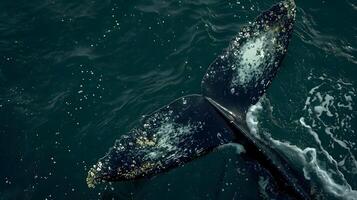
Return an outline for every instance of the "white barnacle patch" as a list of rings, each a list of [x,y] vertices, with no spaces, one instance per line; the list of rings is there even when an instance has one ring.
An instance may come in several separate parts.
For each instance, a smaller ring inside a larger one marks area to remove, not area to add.
[[[233,57],[234,61],[231,67],[234,71],[230,86],[232,94],[236,92],[235,88],[238,86],[246,86],[252,82],[257,80],[264,75],[268,62],[271,62],[274,57],[275,51],[276,41],[274,32],[272,31],[265,33],[261,34],[249,40],[239,48],[233,51]]]
[[[194,134],[198,131],[203,128],[203,124],[201,122],[184,124],[186,125],[176,123],[172,121],[167,121],[162,124],[156,129],[155,134],[155,144],[146,149],[147,154],[143,159],[148,160],[154,161],[159,159],[165,162],[170,161],[168,160],[176,159],[187,154],[186,149],[181,147],[180,143],[187,141],[185,140],[190,140],[190,136]]]
[[[157,142],[156,147],[161,150],[165,152],[172,152],[176,150],[179,142],[178,138],[188,134],[192,131],[192,127],[190,124],[183,126],[184,125],[179,125],[172,123],[166,123],[161,126],[158,130],[156,136],[157,134]]]
[[[264,43],[266,39],[265,34],[261,37],[257,38],[253,41],[249,42],[242,47],[241,55],[240,53],[241,59],[240,64],[244,66],[246,66],[254,70],[256,70],[257,67],[263,63],[265,55],[266,54],[264,50]],[[242,76],[243,81],[248,78],[246,76]],[[245,75],[244,72],[240,71],[242,75]]]

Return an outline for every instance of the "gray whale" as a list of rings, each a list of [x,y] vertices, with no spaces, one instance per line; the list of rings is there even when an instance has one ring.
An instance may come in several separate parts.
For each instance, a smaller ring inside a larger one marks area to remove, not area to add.
[[[153,176],[185,164],[212,151],[222,145],[233,142],[238,142],[243,145],[246,150],[245,156],[255,159],[266,169],[276,181],[280,189],[295,199],[309,199],[313,196],[309,185],[289,164],[286,159],[272,148],[264,141],[250,134],[246,121],[246,115],[249,107],[257,103],[261,96],[265,94],[266,90],[277,73],[285,56],[292,33],[295,19],[296,7],[294,1],[288,0],[279,3],[263,13],[251,24],[242,28],[237,35],[223,52],[209,67],[203,78],[201,86],[203,94],[191,95],[180,98],[150,114],[145,117],[138,126],[116,141],[114,145],[104,157],[100,159],[88,172],[87,183],[89,187],[93,187],[98,183],[110,181],[124,181]]]

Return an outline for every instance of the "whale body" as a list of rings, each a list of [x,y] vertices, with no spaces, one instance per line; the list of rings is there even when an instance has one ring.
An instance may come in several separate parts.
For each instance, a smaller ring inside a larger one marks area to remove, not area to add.
[[[296,7],[294,1],[289,0],[278,3],[263,13],[251,24],[242,28],[226,49],[211,64],[203,78],[201,86],[202,94],[189,95],[178,99],[150,114],[145,117],[138,126],[116,141],[107,154],[98,161],[88,172],[87,183],[89,187],[94,187],[97,183],[112,181],[124,181],[153,176],[185,164],[210,152],[220,146],[228,143],[237,142],[243,145],[246,151],[245,155],[258,161],[266,169],[276,181],[280,189],[297,199],[310,199],[312,195],[308,185],[288,163],[284,157],[277,152],[264,141],[250,134],[246,119],[246,115],[250,106],[256,104],[265,93],[279,69],[282,61],[287,51],[292,32],[295,19]]]

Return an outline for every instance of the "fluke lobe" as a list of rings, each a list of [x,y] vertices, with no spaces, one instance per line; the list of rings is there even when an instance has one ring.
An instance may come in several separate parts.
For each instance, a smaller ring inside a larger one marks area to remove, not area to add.
[[[285,158],[268,145],[262,140],[250,134],[246,121],[246,115],[249,107],[257,103],[259,99],[265,92],[278,71],[281,63],[286,53],[292,33],[296,9],[294,1],[290,0],[281,2],[261,14],[255,21],[248,26],[244,26],[223,52],[209,67],[202,81],[202,95],[196,94],[183,97],[176,100],[164,107],[146,116],[137,127],[116,141],[114,145],[105,156],[98,161],[88,172],[87,183],[90,188],[99,183],[109,181],[123,181],[152,176],[184,164],[210,152],[216,148],[227,143],[238,142],[243,145],[246,150],[246,155],[257,160],[274,178],[281,190],[298,199],[309,199],[312,195],[308,186],[305,182],[288,164]]]

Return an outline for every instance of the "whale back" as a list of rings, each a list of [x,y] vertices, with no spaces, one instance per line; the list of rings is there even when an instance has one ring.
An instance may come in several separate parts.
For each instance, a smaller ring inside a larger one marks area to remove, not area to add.
[[[250,106],[255,104],[264,93],[271,83],[278,71],[281,63],[287,50],[292,33],[293,25],[295,18],[295,4],[291,1],[284,1],[274,6],[269,10],[263,13],[250,25],[242,28],[238,34],[230,43],[228,48],[224,50],[222,54],[215,59],[208,69],[203,78],[201,87],[203,95],[208,97],[235,114],[239,118],[245,119],[245,114]]]

